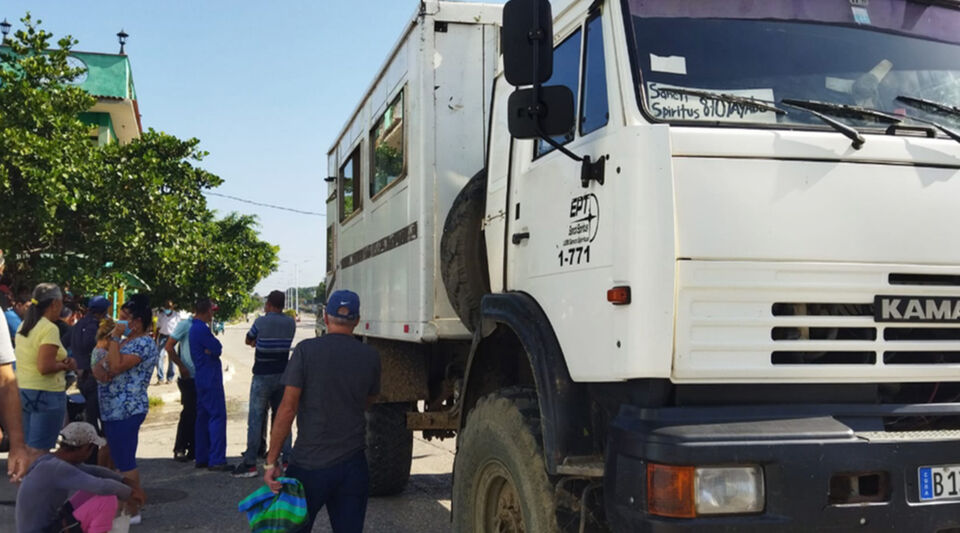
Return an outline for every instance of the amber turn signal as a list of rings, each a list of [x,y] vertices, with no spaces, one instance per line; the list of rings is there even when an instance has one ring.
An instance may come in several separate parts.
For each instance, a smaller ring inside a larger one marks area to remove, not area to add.
[[[678,466],[647,463],[647,501],[648,513],[659,516],[675,518],[696,518],[696,511],[694,488],[695,466]]]
[[[629,286],[617,286],[607,291],[607,301],[615,305],[625,305],[631,303],[631,292]]]

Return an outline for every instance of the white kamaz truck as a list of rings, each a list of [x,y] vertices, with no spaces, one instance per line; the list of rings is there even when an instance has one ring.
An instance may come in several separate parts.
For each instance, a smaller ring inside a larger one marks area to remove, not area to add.
[[[691,0],[513,0],[504,5],[421,1],[391,54],[329,151],[327,289],[355,289],[362,301],[359,333],[383,358],[383,395],[369,415],[368,444],[374,494],[401,491],[409,475],[413,430],[429,438],[458,437],[453,486],[453,529],[458,532],[649,531],[960,531],[960,133],[960,3],[952,0],[839,0],[750,2]]]

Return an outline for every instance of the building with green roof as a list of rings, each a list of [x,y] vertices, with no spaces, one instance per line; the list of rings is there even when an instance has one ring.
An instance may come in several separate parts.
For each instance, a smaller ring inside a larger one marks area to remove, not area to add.
[[[142,128],[129,57],[124,54],[112,54],[72,51],[69,58],[71,66],[85,68],[86,72],[78,77],[73,83],[84,89],[97,99],[97,103],[87,112],[81,114],[80,119],[96,129],[91,133],[101,145],[116,141],[125,144],[141,135]]]

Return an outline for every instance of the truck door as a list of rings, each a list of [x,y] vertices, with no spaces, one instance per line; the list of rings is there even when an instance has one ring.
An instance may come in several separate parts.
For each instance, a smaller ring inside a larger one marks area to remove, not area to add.
[[[605,156],[605,186],[593,181],[583,187],[580,178],[580,164],[543,141],[515,141],[507,239],[508,289],[528,292],[538,301],[554,325],[562,318],[564,323],[576,324],[576,328],[555,328],[565,353],[597,354],[615,347],[598,347],[596,339],[610,338],[603,333],[610,327],[608,314],[613,307],[607,301],[607,290],[612,288],[613,230],[617,161],[612,149],[609,97],[606,62],[601,13],[595,12],[564,37],[554,49],[554,75],[546,85],[566,85],[574,92],[578,119],[572,131],[555,139],[578,156],[588,155],[593,161]],[[596,365],[585,364],[590,357],[566,358],[572,375],[586,376],[599,370]],[[583,335],[584,330],[600,335]]]

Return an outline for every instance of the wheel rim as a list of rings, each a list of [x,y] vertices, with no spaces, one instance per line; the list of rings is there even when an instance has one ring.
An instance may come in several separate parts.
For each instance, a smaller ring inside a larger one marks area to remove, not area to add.
[[[476,508],[478,512],[476,516],[478,522],[476,531],[484,533],[525,533],[526,529],[519,497],[515,485],[509,472],[503,464],[498,461],[489,461],[481,470],[476,494],[478,499]]]

